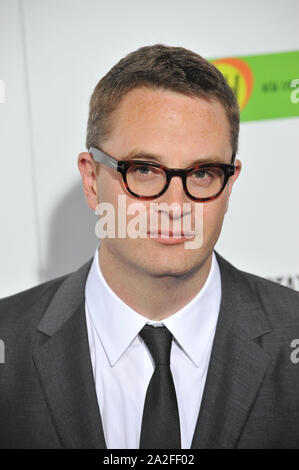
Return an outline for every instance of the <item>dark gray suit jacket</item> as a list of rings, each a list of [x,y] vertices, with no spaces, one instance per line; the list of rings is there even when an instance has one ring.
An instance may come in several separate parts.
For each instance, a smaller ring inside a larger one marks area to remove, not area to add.
[[[299,355],[291,344],[294,339],[299,339],[299,293],[262,278],[238,270],[216,253],[221,273],[222,295],[220,310],[203,397],[191,448],[299,448],[299,361]],[[92,262],[92,258],[77,271],[12,296],[0,300],[0,337],[5,343],[5,363],[0,364],[0,448],[85,448],[102,449],[106,448],[91,365],[85,316],[85,302],[84,291],[86,279]]]

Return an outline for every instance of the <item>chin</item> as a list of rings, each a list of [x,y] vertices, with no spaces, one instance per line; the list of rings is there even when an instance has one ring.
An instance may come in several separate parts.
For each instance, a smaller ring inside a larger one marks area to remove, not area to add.
[[[157,278],[161,277],[178,278],[184,278],[194,273],[194,271],[198,270],[200,266],[198,263],[194,266],[194,260],[192,264],[185,262],[186,263],[178,262],[181,260],[172,260],[168,258],[164,263],[160,258],[159,262],[149,265],[147,270],[150,275]]]

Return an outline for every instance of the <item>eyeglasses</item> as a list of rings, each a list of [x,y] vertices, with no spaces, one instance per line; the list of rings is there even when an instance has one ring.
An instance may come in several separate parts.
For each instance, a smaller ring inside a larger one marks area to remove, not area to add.
[[[188,197],[195,201],[204,202],[216,198],[220,195],[227,183],[230,176],[234,175],[235,171],[235,167],[233,164],[217,163],[197,164],[191,167],[184,169],[171,169],[158,163],[138,160],[117,160],[100,149],[95,147],[90,147],[89,152],[95,160],[121,173],[126,190],[135,197],[145,200],[155,199],[165,193],[173,176],[179,176],[182,180],[184,190]],[[231,158],[233,162],[234,154]]]

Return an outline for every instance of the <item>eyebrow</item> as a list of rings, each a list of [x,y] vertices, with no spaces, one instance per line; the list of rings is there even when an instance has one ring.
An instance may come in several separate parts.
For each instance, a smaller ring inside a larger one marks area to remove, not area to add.
[[[133,160],[137,159],[149,161],[154,161],[163,165],[165,165],[163,162],[163,157],[159,155],[153,154],[148,152],[140,151],[132,151],[120,160]],[[223,161],[218,157],[213,155],[208,155],[193,161],[189,163],[186,167],[187,168],[193,166],[197,164],[220,163]]]

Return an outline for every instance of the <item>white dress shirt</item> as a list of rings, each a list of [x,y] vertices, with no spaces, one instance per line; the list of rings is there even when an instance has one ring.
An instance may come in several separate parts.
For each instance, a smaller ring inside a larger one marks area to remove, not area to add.
[[[190,449],[201,403],[221,300],[221,281],[219,268],[214,251],[210,270],[207,280],[196,296],[186,305],[171,316],[160,322],[150,320],[131,308],[114,293],[105,280],[100,269],[98,256],[99,242],[87,279],[85,290],[85,308],[90,352],[96,390],[106,444],[108,449],[138,449],[146,391],[155,367],[151,355],[138,334],[146,323],[159,326],[164,324],[173,335],[171,354],[171,369],[176,391],[180,419],[181,439],[182,449]]]

